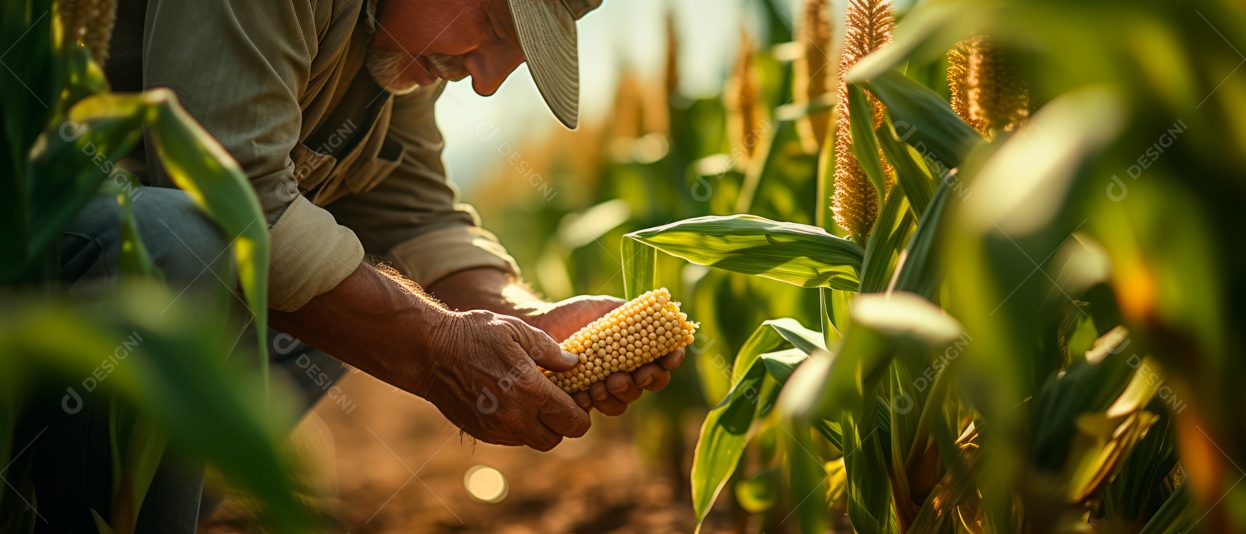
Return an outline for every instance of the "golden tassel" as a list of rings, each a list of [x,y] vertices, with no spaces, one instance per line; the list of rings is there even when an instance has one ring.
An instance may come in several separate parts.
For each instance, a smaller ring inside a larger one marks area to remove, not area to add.
[[[835,71],[831,58],[833,46],[833,32],[830,14],[829,0],[806,0],[798,38],[804,50],[803,56],[794,64],[795,77],[798,88],[793,96],[798,104],[807,104],[831,91],[831,85]],[[813,142],[807,144],[806,149],[811,152],[817,152],[825,144],[830,117],[830,110],[805,116],[798,124],[802,139]]]
[[[80,44],[88,47],[94,60],[102,65],[108,56],[109,43],[116,19],[116,0],[62,0],[60,7],[64,43],[75,45]]]
[[[1029,92],[1023,68],[1015,55],[985,36],[977,36],[958,43],[948,54],[948,79],[953,108],[959,116],[983,135],[989,137],[994,130],[1011,131],[1029,116],[1030,111]]]
[[[872,183],[851,151],[852,142],[847,85],[842,77],[858,60],[890,42],[894,19],[891,3],[886,0],[850,0],[845,19],[845,39],[841,57],[836,128],[836,157],[834,173],[835,189],[832,199],[832,207],[835,222],[860,243],[864,243],[878,215],[878,196]],[[883,106],[875,99],[867,94],[873,113],[873,123],[877,125],[882,121]],[[885,166],[885,172],[889,171],[889,166]]]
[[[738,159],[741,166],[745,166],[755,153],[764,133],[766,127],[762,112],[760,98],[760,80],[753,61],[754,46],[748,33],[741,31],[741,44],[736,63],[724,94],[724,104],[728,112],[728,132],[732,148],[730,153]]]

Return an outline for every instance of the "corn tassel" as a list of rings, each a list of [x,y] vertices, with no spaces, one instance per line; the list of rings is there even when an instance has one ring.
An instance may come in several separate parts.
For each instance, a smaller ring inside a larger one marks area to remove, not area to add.
[[[762,113],[760,90],[760,80],[753,59],[755,49],[752,41],[746,32],[741,32],[741,44],[736,63],[724,94],[724,104],[728,113],[728,134],[732,147],[731,154],[736,155],[743,167],[753,157],[760,142],[766,126]]]
[[[806,0],[799,35],[799,42],[803,45],[804,53],[801,59],[795,62],[794,67],[797,89],[793,96],[797,103],[806,104],[830,92],[835,70],[831,60],[831,52],[833,48],[833,38],[829,7],[829,0]],[[825,144],[830,117],[829,110],[804,117],[798,124],[802,138],[810,141],[806,149],[811,152],[819,150]]]
[[[857,61],[890,42],[894,19],[891,3],[886,0],[849,0],[845,23],[846,34],[840,62],[840,77],[837,110],[834,182],[835,190],[832,199],[832,208],[836,224],[860,242],[867,238],[878,215],[878,197],[872,184],[851,150],[852,143],[847,84],[842,77]],[[871,96],[867,96],[873,111],[873,122],[876,126],[881,122],[883,110],[882,104]]]
[[[94,60],[102,65],[108,56],[109,44],[116,19],[116,0],[66,0],[60,4],[60,13],[64,42],[71,44],[81,44],[88,48]]]
[[[543,371],[545,375],[559,387],[570,394],[588,390],[590,386],[617,372],[630,372],[693,342],[697,324],[688,322],[685,314],[679,311],[679,304],[672,301],[668,289],[661,288],[646,293],[612,311],[581,329],[561,344],[563,350],[578,355],[580,363],[573,369],[563,372]]]
[[[1020,62],[1014,53],[1002,47],[986,36],[976,36],[957,44],[948,54],[949,67],[948,76],[953,108],[959,116],[985,136],[989,136],[995,130],[1011,131],[1029,116],[1030,108],[1028,85]]]

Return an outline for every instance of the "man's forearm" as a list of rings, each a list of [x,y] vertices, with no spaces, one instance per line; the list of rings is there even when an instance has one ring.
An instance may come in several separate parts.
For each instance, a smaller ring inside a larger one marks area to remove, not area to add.
[[[402,285],[363,262],[354,272],[333,289],[314,298],[295,312],[270,311],[271,325],[370,374],[387,379],[401,377],[406,371],[402,361],[390,356],[399,352],[411,352],[414,346],[396,346],[412,340],[426,340],[435,335],[450,316],[450,312],[427,297]]]

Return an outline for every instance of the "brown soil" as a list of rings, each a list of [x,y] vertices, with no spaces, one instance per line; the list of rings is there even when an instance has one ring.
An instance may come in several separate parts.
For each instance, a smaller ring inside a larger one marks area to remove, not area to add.
[[[567,440],[547,454],[525,448],[487,445],[463,436],[428,403],[357,372],[341,381],[341,397],[322,400],[296,432],[309,444],[318,465],[315,485],[338,489],[339,498],[323,500],[342,526],[331,531],[358,533],[457,532],[520,533],[649,533],[692,532],[694,524],[690,501],[672,480],[640,457],[629,418],[607,418],[594,411],[594,427],[583,439]],[[510,493],[495,505],[471,497],[463,483],[466,471],[477,464],[496,468],[507,478]],[[227,499],[200,528],[200,533],[258,532],[253,520],[236,500]]]

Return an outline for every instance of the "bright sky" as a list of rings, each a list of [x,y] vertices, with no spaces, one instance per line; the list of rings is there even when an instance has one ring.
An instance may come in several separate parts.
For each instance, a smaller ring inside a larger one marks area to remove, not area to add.
[[[644,75],[660,76],[665,64],[665,14],[668,6],[674,6],[676,20],[681,36],[681,89],[688,95],[711,95],[719,92],[737,46],[742,1],[736,0],[609,0],[579,23],[581,74],[581,124],[597,120],[612,104],[619,68],[628,63]],[[451,178],[466,189],[501,162],[503,157],[495,148],[504,140],[517,147],[525,140],[562,127],[544,105],[525,66],[511,76],[494,96],[485,99],[473,93],[469,80],[451,84],[439,102],[437,110],[438,121],[447,141],[446,159]],[[496,129],[498,135],[485,143],[478,141],[476,132],[492,132]]]
[[[620,67],[630,63],[638,73],[659,80],[665,65],[665,14],[673,7],[680,36],[680,69],[682,93],[693,97],[719,94],[737,51],[742,23],[753,33],[760,31],[761,2],[757,0],[604,0],[602,6],[579,22],[581,73],[581,124],[599,119],[612,103]],[[438,104],[437,117],[448,144],[445,155],[451,178],[465,189],[503,163],[505,155],[497,152],[502,141],[514,146],[562,127],[544,105],[525,67],[519,68],[493,97],[481,98],[472,91],[469,80],[451,84]],[[842,19],[847,0],[831,0],[838,35],[842,35]],[[797,17],[805,0],[784,0],[789,16]],[[906,9],[917,0],[892,0],[897,9]],[[478,132],[494,133],[486,144],[478,140]]]

